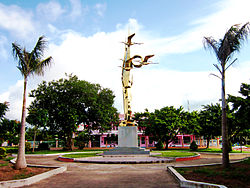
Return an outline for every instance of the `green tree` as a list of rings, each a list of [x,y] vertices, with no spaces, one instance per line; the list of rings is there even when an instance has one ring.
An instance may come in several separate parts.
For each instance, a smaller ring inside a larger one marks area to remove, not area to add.
[[[248,38],[247,37],[249,33],[249,23],[245,23],[241,28],[240,25],[233,25],[225,34],[223,38],[218,41],[217,41],[211,37],[204,37],[204,44],[205,48],[209,48],[212,49],[216,56],[218,61],[218,64],[214,64],[214,65],[218,70],[220,74],[220,76],[216,75],[215,76],[221,79],[222,103],[222,141],[223,155],[222,159],[223,167],[229,167],[230,163],[229,162],[229,149],[228,132],[227,123],[226,106],[227,108],[225,94],[226,96],[225,87],[225,74],[226,70],[238,59],[231,60],[235,52],[239,51],[241,46],[241,42]]]
[[[12,43],[12,47],[13,55],[16,60],[18,60],[18,64],[17,67],[20,71],[24,79],[23,103],[22,109],[21,126],[21,127],[19,139],[19,145],[17,158],[15,166],[16,169],[22,169],[27,167],[25,156],[25,135],[26,113],[26,89],[27,85],[28,77],[32,75],[43,75],[45,67],[50,65],[52,62],[52,57],[49,57],[43,60],[44,50],[46,47],[47,42],[44,37],[45,36],[40,36],[34,48],[31,52],[26,51],[26,49],[21,47],[20,45],[16,43]]]
[[[0,103],[0,124],[5,115],[8,109],[8,105],[7,104],[9,103],[5,102],[4,103]]]
[[[39,127],[46,127],[48,120],[48,114],[47,110],[41,109],[31,109],[33,110],[29,110],[27,118],[27,122],[32,125],[34,126],[33,131],[34,131],[33,142],[32,150],[34,153],[35,148],[36,134],[38,130]]]
[[[53,81],[48,83],[44,82],[39,85],[37,89],[31,92],[30,96],[35,98],[30,107],[30,109],[42,109],[48,111],[48,118],[47,127],[51,134],[58,135],[58,137],[64,140],[66,144],[68,149],[73,149],[73,142],[72,137],[74,132],[76,132],[77,126],[82,123],[86,125],[88,132],[95,129],[100,129],[98,130],[103,131],[110,128],[112,122],[117,122],[118,118],[117,111],[115,107],[113,106],[114,102],[114,95],[112,91],[106,88],[102,88],[99,84],[93,84],[83,80],[79,80],[77,76],[68,75],[68,78],[57,80],[59,81]]]
[[[184,134],[191,134],[198,135],[200,131],[201,127],[199,123],[199,113],[196,111],[188,112],[190,111],[186,111],[182,113],[182,118],[184,122],[185,126],[182,126],[181,130],[180,132]]]
[[[234,113],[234,116],[231,117],[232,121],[229,125],[229,130],[230,140],[236,140],[237,138],[238,137],[249,136],[250,124],[250,84],[243,83],[242,82],[239,93],[243,96],[238,96],[228,95],[228,101],[231,105],[232,103],[232,113]]]
[[[199,135],[204,137],[207,141],[207,148],[209,148],[209,146],[210,140],[217,136],[221,135],[221,127],[220,129],[221,121],[221,106],[218,104],[214,104],[216,105],[210,104],[212,105],[204,105],[202,110],[200,111],[199,116],[199,123],[201,128],[199,132]]]
[[[180,132],[185,125],[185,121],[183,118],[183,107],[175,108],[172,106],[168,107],[165,107],[155,111],[151,113],[147,111],[141,114],[136,114],[135,118],[138,122],[139,127],[140,126],[146,126],[145,134],[152,136],[154,140],[158,141],[158,143],[162,143],[165,142],[166,144],[166,148],[164,149],[168,149],[168,144],[173,141]]]
[[[9,141],[9,143],[12,143],[16,145],[18,142],[18,135],[20,131],[20,122],[19,122],[15,120],[11,120],[4,118],[0,124],[0,140],[5,141]]]

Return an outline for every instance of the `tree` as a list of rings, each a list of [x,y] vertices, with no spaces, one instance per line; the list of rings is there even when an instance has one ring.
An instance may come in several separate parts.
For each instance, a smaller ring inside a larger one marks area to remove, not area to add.
[[[15,120],[11,120],[4,118],[0,124],[0,140],[8,141],[9,143],[18,144],[18,135],[20,132],[20,122],[19,122]]]
[[[39,127],[46,127],[46,125],[48,121],[48,114],[47,110],[41,109],[32,109],[31,111],[30,109],[27,117],[27,122],[32,125],[34,126],[34,132],[33,143],[32,150],[34,153],[35,148],[36,134],[38,130]]]
[[[4,117],[6,112],[7,112],[8,108],[8,102],[3,102],[5,103],[0,103],[0,145],[1,145],[3,141],[7,141],[7,140],[11,143],[17,144],[19,142],[17,142],[20,126],[20,122],[19,122],[15,120],[10,120]]]
[[[234,113],[234,117],[231,118],[233,119],[229,125],[229,130],[230,140],[236,140],[236,139],[240,140],[236,137],[249,136],[250,124],[250,84],[242,83],[240,89],[239,93],[243,96],[242,97],[238,96],[228,95],[228,101],[231,105],[232,103],[232,112]]]
[[[8,109],[8,105],[7,104],[9,103],[5,102],[4,103],[0,103],[0,121],[2,121],[3,117],[4,119],[5,113],[6,113]]]
[[[190,111],[186,111],[182,113],[182,118],[184,122],[185,126],[182,126],[181,130],[180,131],[181,133],[186,134],[191,134],[198,135],[200,131],[201,127],[199,123],[199,113],[196,111],[188,112]]]
[[[35,98],[35,99],[30,106],[29,110],[41,109],[46,110],[48,114],[48,121],[46,125],[50,134],[58,135],[58,137],[64,140],[68,149],[73,149],[73,134],[76,130],[78,125],[83,123],[87,129],[89,134],[92,130],[98,129],[101,132],[110,128],[112,122],[117,122],[118,117],[116,108],[113,106],[114,102],[114,93],[109,89],[101,87],[99,84],[93,84],[83,80],[79,80],[77,76],[68,75],[68,78],[57,80],[59,81],[44,82],[38,86],[39,87],[31,92],[30,96]]]
[[[43,59],[44,51],[46,47],[47,43],[44,36],[40,36],[34,48],[31,52],[26,51],[26,49],[21,47],[19,44],[13,43],[12,42],[12,47],[13,55],[16,60],[18,60],[18,64],[17,67],[20,71],[24,79],[23,101],[22,112],[21,123],[21,127],[19,141],[18,153],[16,162],[15,167],[17,169],[22,169],[27,167],[25,156],[25,135],[26,113],[26,89],[27,85],[28,77],[32,75],[43,75],[44,71],[44,68],[48,66],[52,63],[52,57],[49,57],[45,59]]]
[[[227,104],[226,106],[225,91],[225,74],[226,70],[238,59],[231,60],[235,52],[239,51],[241,46],[241,42],[247,39],[247,35],[249,34],[249,23],[245,23],[241,28],[240,25],[233,25],[225,34],[223,38],[218,41],[217,41],[211,37],[204,37],[204,47],[212,49],[216,56],[218,61],[218,64],[214,64],[214,65],[219,72],[220,76],[214,74],[212,74],[221,79],[222,103],[222,141],[223,155],[222,160],[223,166],[224,168],[229,167],[229,147],[228,136],[227,119],[226,110]]]
[[[177,135],[185,125],[185,121],[183,118],[183,108],[181,107],[177,108],[177,109],[172,106],[168,107],[165,107],[155,111],[151,113],[147,111],[142,114],[141,115],[137,113],[135,117],[135,118],[138,122],[139,127],[140,126],[146,126],[145,134],[152,136],[154,140],[156,140],[160,143],[166,142],[166,148],[164,149],[168,149],[168,144],[173,141],[176,137]]]
[[[204,137],[207,141],[207,148],[209,148],[209,146],[210,140],[217,136],[221,135],[221,131],[220,127],[221,121],[221,108],[219,104],[214,104],[216,105],[210,104],[212,105],[204,105],[202,110],[200,111],[199,116],[199,123],[201,128],[199,134],[200,136],[204,136]]]

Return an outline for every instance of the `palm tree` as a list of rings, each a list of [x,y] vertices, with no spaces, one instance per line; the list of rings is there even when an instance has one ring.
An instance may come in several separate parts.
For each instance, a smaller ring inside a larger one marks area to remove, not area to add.
[[[26,168],[27,166],[25,156],[25,134],[26,112],[26,90],[28,77],[31,75],[43,75],[44,72],[44,68],[52,63],[52,58],[51,56],[43,60],[43,54],[44,50],[47,46],[47,41],[46,41],[44,36],[40,36],[34,48],[31,52],[27,52],[25,48],[21,48],[20,45],[16,44],[17,43],[12,43],[12,47],[13,55],[16,60],[18,60],[18,64],[17,67],[20,71],[22,75],[24,78],[24,84],[23,101],[22,112],[21,123],[21,127],[19,141],[19,145],[18,154],[16,162],[15,168],[18,169]]]
[[[214,74],[211,74],[221,79],[222,89],[222,95],[221,93],[222,99],[222,146],[223,154],[222,159],[223,167],[229,167],[229,151],[228,132],[227,123],[226,110],[225,87],[225,73],[226,71],[237,59],[232,60],[234,53],[239,51],[241,46],[241,42],[242,42],[247,39],[247,37],[250,31],[249,28],[249,23],[245,23],[241,28],[239,24],[238,24],[231,26],[231,28],[225,33],[224,38],[217,41],[211,37],[204,37],[204,41],[203,41],[205,49],[209,48],[212,49],[216,56],[218,61],[218,64],[214,64],[214,65],[219,72],[220,74],[219,76]]]

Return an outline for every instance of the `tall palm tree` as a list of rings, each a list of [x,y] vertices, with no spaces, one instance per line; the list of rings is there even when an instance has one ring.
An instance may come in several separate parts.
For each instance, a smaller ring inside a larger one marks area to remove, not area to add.
[[[44,36],[40,36],[34,48],[31,52],[27,52],[25,48],[21,48],[20,45],[16,44],[17,43],[12,43],[12,47],[13,55],[16,60],[18,60],[18,64],[17,67],[20,71],[22,75],[24,78],[24,84],[23,101],[22,112],[21,123],[21,127],[19,141],[19,145],[18,154],[16,162],[15,168],[18,169],[26,168],[27,166],[25,156],[25,134],[26,112],[26,90],[28,77],[31,75],[43,75],[44,71],[44,68],[52,63],[52,58],[51,56],[45,59],[42,59],[44,54],[43,55],[44,50],[47,46],[47,41],[46,41]]]
[[[229,167],[229,149],[228,134],[227,121],[226,110],[225,87],[225,74],[226,70],[238,59],[232,59],[233,56],[235,52],[239,52],[241,46],[241,42],[242,42],[247,39],[247,37],[250,31],[249,27],[249,23],[247,23],[242,26],[238,24],[231,26],[231,28],[225,33],[224,38],[217,41],[211,37],[204,37],[204,41],[203,41],[205,49],[209,48],[212,49],[216,56],[218,61],[218,64],[213,64],[219,72],[220,74],[219,76],[214,74],[211,74],[221,79],[222,89],[222,94],[221,92],[222,100],[222,145],[223,155],[222,159],[223,167]]]

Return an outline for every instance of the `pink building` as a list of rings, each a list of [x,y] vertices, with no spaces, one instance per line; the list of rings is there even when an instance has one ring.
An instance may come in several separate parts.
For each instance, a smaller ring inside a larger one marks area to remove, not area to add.
[[[113,125],[112,125],[111,130],[107,130],[109,131],[102,133],[98,131],[100,130],[94,130],[93,129],[92,134],[94,137],[94,141],[90,141],[88,145],[88,147],[113,147],[117,147],[118,145],[118,127]],[[156,142],[151,137],[144,134],[143,128],[139,127],[138,128],[138,146],[142,148],[155,147]],[[177,137],[175,141],[169,144],[169,147],[188,147],[193,140],[195,140],[195,136],[193,135],[177,135]],[[83,131],[85,126],[83,124],[79,125],[77,130],[79,131]],[[119,120],[123,120],[124,119],[124,115],[123,114],[119,114]]]

